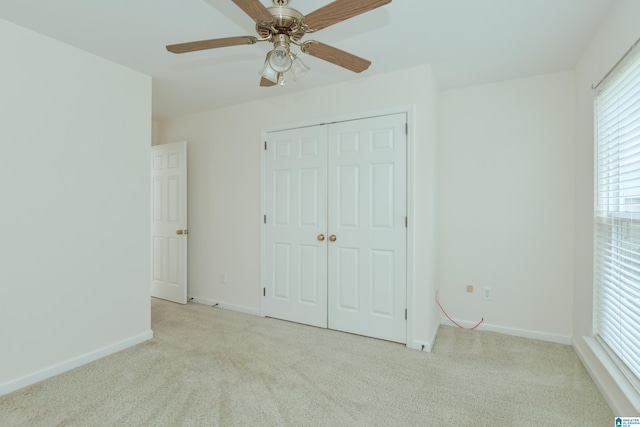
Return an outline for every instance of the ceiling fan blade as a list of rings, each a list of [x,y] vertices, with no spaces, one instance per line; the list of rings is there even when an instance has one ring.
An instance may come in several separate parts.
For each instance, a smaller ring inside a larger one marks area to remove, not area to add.
[[[315,41],[307,41],[301,45],[302,52],[306,53],[357,73],[359,73],[367,69],[371,64],[371,62],[367,60],[354,55],[323,43]]]
[[[265,23],[269,23],[273,21],[273,17],[267,8],[258,0],[231,0],[256,22]]]
[[[392,0],[364,0],[360,1],[348,0],[336,0],[331,3],[306,15],[304,21],[310,30],[319,30],[358,15],[369,11],[387,4]]]
[[[238,37],[233,37],[213,39],[170,45],[166,46],[166,49],[170,52],[178,54],[191,52],[201,50],[211,49],[225,47],[240,45],[247,45],[257,43],[257,38],[252,36],[240,36]]]
[[[262,77],[260,81],[260,86],[263,87],[269,87],[277,85],[277,83],[273,82],[270,80],[263,77]]]

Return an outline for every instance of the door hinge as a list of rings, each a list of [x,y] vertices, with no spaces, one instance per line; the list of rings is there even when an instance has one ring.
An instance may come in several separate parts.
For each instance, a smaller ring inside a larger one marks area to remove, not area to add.
[[[408,123],[405,123],[405,135],[408,135]]]
[[[266,288],[267,287],[263,288],[263,296],[266,296]]]
[[[408,218],[409,217],[405,216],[405,228],[408,228]]]
[[[267,148],[267,141],[264,141],[264,149],[266,152]]]
[[[266,213],[263,217],[263,221],[265,225],[267,221],[267,218]]]
[[[405,308],[405,320],[409,319],[408,318],[407,308],[406,310]]]

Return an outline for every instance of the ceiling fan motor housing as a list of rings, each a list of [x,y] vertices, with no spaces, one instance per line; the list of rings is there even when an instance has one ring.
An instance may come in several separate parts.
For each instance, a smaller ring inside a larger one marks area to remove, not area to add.
[[[273,22],[269,23],[262,23],[258,22],[255,29],[261,38],[268,38],[280,34],[288,35],[294,42],[298,42],[305,34],[305,30],[302,21],[305,16],[295,9],[286,6],[287,1],[285,1],[283,6],[274,6],[267,9],[273,17]]]

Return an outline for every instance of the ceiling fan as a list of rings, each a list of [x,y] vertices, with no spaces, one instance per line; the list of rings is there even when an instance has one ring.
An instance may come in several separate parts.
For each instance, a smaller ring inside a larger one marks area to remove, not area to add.
[[[272,0],[274,6],[267,8],[258,0],[231,0],[255,21],[257,36],[243,36],[222,38],[175,44],[166,46],[168,51],[177,54],[224,47],[254,44],[258,42],[273,42],[274,48],[267,55],[263,67],[258,73],[262,75],[260,86],[285,85],[284,73],[290,71],[295,81],[310,70],[290,49],[291,44],[297,45],[302,52],[329,62],[357,73],[364,71],[371,65],[370,61],[328,45],[314,40],[302,42],[304,34],[315,32],[332,25],[390,3],[392,0],[336,0],[306,15],[288,6],[289,0]]]

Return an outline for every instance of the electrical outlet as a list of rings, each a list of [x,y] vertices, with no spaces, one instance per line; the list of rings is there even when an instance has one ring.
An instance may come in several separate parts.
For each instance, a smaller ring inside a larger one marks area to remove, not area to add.
[[[490,301],[493,299],[492,292],[492,288],[488,287],[484,287],[483,290],[483,299],[489,301]]]

